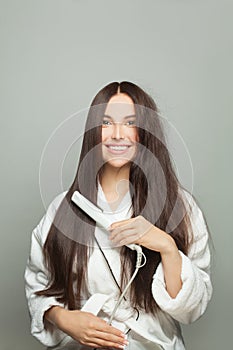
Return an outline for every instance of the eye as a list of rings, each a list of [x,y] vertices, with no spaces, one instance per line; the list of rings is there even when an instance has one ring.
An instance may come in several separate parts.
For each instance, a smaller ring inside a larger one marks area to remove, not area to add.
[[[112,123],[108,120],[102,120],[102,125],[106,126],[111,124]]]
[[[125,123],[126,125],[131,126],[135,126],[135,118],[134,120],[130,120]]]

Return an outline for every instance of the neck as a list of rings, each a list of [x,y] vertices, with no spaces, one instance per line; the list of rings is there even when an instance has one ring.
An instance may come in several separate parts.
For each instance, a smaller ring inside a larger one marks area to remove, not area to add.
[[[119,185],[119,187],[123,190],[121,191],[128,190],[129,186],[129,176],[130,166],[128,163],[127,165],[120,168],[113,167],[108,165],[108,163],[107,162],[104,166],[101,178],[99,180],[102,187],[107,192],[115,192]]]

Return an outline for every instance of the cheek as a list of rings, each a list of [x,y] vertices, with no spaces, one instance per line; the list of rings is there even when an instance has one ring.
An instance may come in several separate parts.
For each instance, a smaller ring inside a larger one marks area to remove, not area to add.
[[[133,142],[138,142],[139,141],[139,137],[137,131],[138,130],[133,129],[135,130],[132,130],[130,138],[131,138],[131,140],[135,141]]]
[[[108,138],[110,134],[109,129],[105,128],[107,129],[102,129],[102,143],[104,141]]]

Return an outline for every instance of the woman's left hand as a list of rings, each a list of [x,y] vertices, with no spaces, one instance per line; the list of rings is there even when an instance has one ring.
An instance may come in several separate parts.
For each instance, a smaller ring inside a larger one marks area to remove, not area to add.
[[[172,237],[162,230],[158,228],[148,221],[143,216],[139,215],[139,216],[132,218],[120,221],[114,222],[110,227],[109,232],[111,233],[109,239],[118,246],[126,245],[134,243],[139,244],[149,249],[162,253],[168,252],[176,247],[175,243]]]

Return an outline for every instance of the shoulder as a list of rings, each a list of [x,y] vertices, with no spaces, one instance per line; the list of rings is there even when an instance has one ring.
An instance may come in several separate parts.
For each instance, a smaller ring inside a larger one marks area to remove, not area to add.
[[[47,210],[47,214],[55,215],[56,212],[60,205],[62,201],[65,197],[68,191],[67,189],[66,191],[64,191],[57,195],[50,203]]]
[[[188,256],[193,259],[198,259],[205,254],[207,260],[209,259],[210,255],[208,246],[210,237],[209,229],[204,215],[197,200],[194,195],[187,191],[182,189],[185,206],[190,220],[191,228],[191,244],[189,250]]]
[[[195,233],[200,235],[207,231],[207,225],[204,216],[203,212],[197,199],[194,195],[187,190],[182,188],[181,190],[182,198],[183,198],[186,211],[190,219],[194,233],[195,235]]]
[[[68,191],[66,190],[56,196],[50,203],[46,211],[46,212],[42,218],[39,223],[33,231],[33,235],[34,234],[36,239],[40,242],[41,245],[43,245],[46,239],[52,223],[56,214],[57,211],[62,201],[65,197]]]
[[[183,188],[181,188],[180,191],[180,193],[182,197],[186,210],[191,216],[196,215],[201,213],[202,211],[198,202],[198,201],[192,193],[187,190]]]

